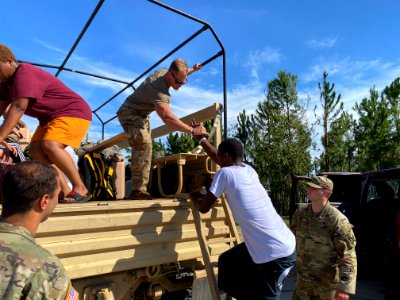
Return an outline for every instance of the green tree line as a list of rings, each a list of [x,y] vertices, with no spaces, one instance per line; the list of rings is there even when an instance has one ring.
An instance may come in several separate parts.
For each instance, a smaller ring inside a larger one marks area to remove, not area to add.
[[[245,147],[244,161],[254,167],[259,174],[261,182],[269,192],[275,207],[280,214],[287,215],[289,210],[291,179],[291,175],[309,175],[323,171],[341,171],[362,172],[400,166],[400,147],[399,143],[400,125],[399,107],[400,95],[400,78],[395,79],[380,92],[371,86],[369,96],[362,99],[353,106],[353,113],[345,110],[341,95],[335,88],[335,84],[328,81],[328,73],[324,72],[318,87],[320,95],[319,104],[310,109],[310,97],[300,100],[297,91],[297,76],[285,71],[280,71],[275,78],[267,83],[264,99],[258,103],[255,113],[249,114],[244,110],[239,113],[234,124],[228,129],[228,136],[240,139]],[[188,151],[196,147],[189,135],[172,133],[167,138],[166,146],[160,140],[154,145],[156,149],[161,149],[168,154]],[[319,157],[312,157],[312,153],[317,152],[317,132],[320,132],[321,146]],[[311,121],[309,111],[313,111],[315,116]]]

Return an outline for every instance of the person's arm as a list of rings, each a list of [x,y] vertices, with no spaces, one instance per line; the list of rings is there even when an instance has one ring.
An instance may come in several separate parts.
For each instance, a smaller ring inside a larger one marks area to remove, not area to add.
[[[202,213],[207,213],[210,209],[217,199],[210,191],[207,191],[206,195],[204,195],[199,192],[194,192],[190,193],[190,197],[194,204],[197,209]]]
[[[341,298],[335,298],[338,299],[348,299],[348,294],[355,294],[356,288],[357,260],[355,247],[356,245],[356,239],[352,229],[352,225],[348,222],[347,218],[341,218],[333,233],[333,243],[337,252],[339,260],[338,264],[339,272],[339,281],[337,290],[336,295]]]
[[[202,146],[204,150],[213,161],[219,165],[220,165],[220,162],[217,153],[218,155],[218,151],[205,137],[193,135],[198,140],[200,145]]]
[[[4,121],[3,123],[0,127],[0,140],[4,140],[2,139],[7,136],[16,126],[19,121],[22,117],[29,103],[29,99],[27,98],[16,98],[12,103],[8,111]]]
[[[205,126],[199,126],[195,128],[191,127],[191,126],[186,124],[179,119],[179,118],[174,115],[170,107],[170,105],[164,103],[160,103],[155,105],[155,111],[166,125],[176,131],[179,131],[192,134],[195,135],[209,135],[204,127]]]
[[[50,271],[46,270],[40,270],[34,273],[29,279],[30,285],[24,289],[26,295],[26,299],[79,299],[79,293],[73,287],[69,278],[64,269],[59,266],[55,266],[51,258],[48,258],[51,260],[47,263],[54,267]],[[47,271],[47,276],[43,276],[43,272]]]
[[[16,98],[12,103],[8,111],[5,119],[3,123],[0,127],[0,143],[4,145],[8,150],[16,154],[16,149],[12,147],[3,139],[14,129],[16,125],[23,115],[27,107],[29,102],[29,98]]]
[[[213,161],[219,165],[220,165],[220,163],[218,157],[218,152],[216,148],[207,140],[207,138],[201,135],[194,134],[193,136],[199,143],[203,148],[208,155]],[[202,126],[202,123],[194,121],[196,120],[194,119],[192,119],[191,126],[194,128],[201,126]]]
[[[187,75],[189,75],[196,71],[200,70],[202,67],[202,65],[198,63],[196,64],[191,68],[188,68]]]

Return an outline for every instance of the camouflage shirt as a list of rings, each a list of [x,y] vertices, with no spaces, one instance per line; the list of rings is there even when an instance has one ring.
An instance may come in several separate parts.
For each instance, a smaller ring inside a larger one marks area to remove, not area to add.
[[[17,299],[65,299],[69,290],[71,284],[66,272],[58,258],[36,243],[35,239],[29,231],[22,227],[0,222],[0,299],[6,300]]]
[[[314,215],[310,204],[300,208],[296,211],[292,219],[291,229],[296,234],[297,254],[297,258],[296,265],[298,280],[309,284],[327,286],[331,286],[333,290],[340,289],[351,294],[355,293],[357,269],[357,262],[355,249],[356,241],[352,228],[353,227],[342,213],[328,202],[322,211]]]

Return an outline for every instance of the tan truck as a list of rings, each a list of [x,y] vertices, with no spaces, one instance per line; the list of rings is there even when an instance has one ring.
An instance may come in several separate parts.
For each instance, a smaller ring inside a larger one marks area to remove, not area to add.
[[[220,199],[210,212],[200,217],[197,211],[192,210],[191,203],[188,196],[189,189],[199,189],[204,182],[205,178],[212,177],[218,167],[204,154],[194,150],[193,153],[182,153],[153,160],[152,189],[156,183],[163,197],[151,200],[141,200],[91,201],[79,204],[59,204],[50,218],[40,225],[37,235],[37,242],[60,258],[80,295],[80,299],[200,299],[199,290],[191,289],[194,283],[205,280],[208,286],[207,274],[211,287],[211,296],[207,299],[219,299],[219,294],[216,288],[214,273],[218,256],[238,242],[239,237],[229,209],[224,199]],[[215,104],[181,119],[188,124],[193,117],[199,121],[214,120],[214,144],[221,142],[221,131],[216,113],[220,104]],[[126,140],[126,134],[122,133],[90,149],[97,151],[116,143],[123,144]],[[157,138],[170,132],[163,126],[153,130],[153,138]],[[125,175],[115,180],[125,182]]]

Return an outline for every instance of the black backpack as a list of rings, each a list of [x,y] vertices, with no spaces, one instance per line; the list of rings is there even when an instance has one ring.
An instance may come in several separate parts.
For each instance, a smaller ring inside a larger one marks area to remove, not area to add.
[[[91,196],[91,200],[115,200],[116,196],[115,192],[112,186],[112,177],[114,170],[106,159],[103,153],[99,152],[88,152],[79,158],[78,163],[79,172],[82,179],[84,183],[88,190],[88,194]]]

